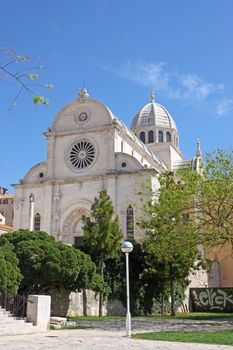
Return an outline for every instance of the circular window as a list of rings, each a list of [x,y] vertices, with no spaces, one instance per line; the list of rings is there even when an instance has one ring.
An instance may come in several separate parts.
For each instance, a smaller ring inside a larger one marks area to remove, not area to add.
[[[84,106],[85,107],[79,108],[77,109],[74,115],[74,121],[78,124],[82,126],[86,124],[90,119],[91,113],[90,109]]]
[[[88,118],[88,116],[86,112],[81,112],[78,116],[77,118],[79,122],[85,122]]]
[[[80,170],[84,169],[88,167],[93,163],[95,156],[95,150],[94,146],[88,141],[84,140],[83,141],[79,141],[70,147],[68,154],[68,157],[73,167]]]
[[[121,164],[123,168],[125,168],[127,164],[124,162]]]

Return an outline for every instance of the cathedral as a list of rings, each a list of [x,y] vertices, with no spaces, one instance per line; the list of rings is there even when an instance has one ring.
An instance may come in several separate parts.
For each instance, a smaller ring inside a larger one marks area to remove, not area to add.
[[[36,165],[30,169],[19,183],[14,185],[16,192],[14,211],[14,230],[21,228],[30,228],[36,231],[45,231],[67,244],[82,244],[83,235],[82,230],[82,215],[90,215],[90,209],[94,199],[102,189],[106,189],[111,198],[115,211],[119,218],[122,231],[126,239],[130,238],[139,239],[140,231],[136,224],[136,218],[139,213],[139,198],[137,190],[143,181],[149,181],[155,190],[158,185],[158,175],[168,170],[175,170],[191,166],[193,170],[198,171],[202,156],[199,141],[197,145],[197,151],[193,159],[185,160],[179,148],[179,133],[175,122],[166,108],[155,102],[154,92],[150,97],[150,102],[140,109],[133,119],[130,129],[102,103],[90,97],[87,90],[83,88],[79,93],[78,98],[61,109],[44,135],[47,141],[47,160]]]

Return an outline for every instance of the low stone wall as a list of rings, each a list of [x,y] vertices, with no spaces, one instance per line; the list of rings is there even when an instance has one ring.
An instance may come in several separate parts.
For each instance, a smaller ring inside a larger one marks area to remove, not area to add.
[[[194,270],[192,268],[188,277],[190,283],[186,289],[185,293],[185,297],[183,303],[183,304],[179,309],[178,311],[180,312],[184,312],[193,311],[192,309],[192,305],[190,299],[190,289],[193,288],[204,288],[208,287],[208,275],[207,271],[203,269],[198,270]]]
[[[94,292],[90,290],[85,289],[80,292],[69,292],[65,290],[62,290],[58,292],[52,291],[50,292],[51,298],[51,316],[69,317],[80,316],[99,316],[99,295]],[[127,313],[121,302],[115,300],[113,301],[109,301],[104,303],[103,310],[103,315],[119,316],[123,316]]]

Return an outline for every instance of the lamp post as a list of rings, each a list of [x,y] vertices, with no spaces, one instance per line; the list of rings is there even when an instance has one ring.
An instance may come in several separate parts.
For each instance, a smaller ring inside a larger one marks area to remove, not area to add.
[[[131,322],[130,305],[130,301],[129,282],[129,253],[132,252],[133,248],[133,246],[131,242],[126,241],[122,243],[121,248],[121,250],[124,254],[125,252],[126,260],[126,286],[127,304],[126,323],[126,334],[127,336],[131,336]]]
[[[32,231],[33,231],[34,227],[34,195],[32,192],[29,196],[29,230]]]

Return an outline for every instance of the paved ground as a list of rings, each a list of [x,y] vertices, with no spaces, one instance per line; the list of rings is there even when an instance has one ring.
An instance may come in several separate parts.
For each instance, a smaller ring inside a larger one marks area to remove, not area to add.
[[[10,336],[0,337],[0,349],[3,350],[66,350],[126,350],[132,349],[137,350],[206,350],[233,350],[232,346],[201,344],[178,343],[172,342],[166,342],[142,340],[136,340],[125,337],[122,332],[118,332],[90,330],[70,330],[66,331],[50,331],[46,333],[28,335],[24,336]]]
[[[233,350],[233,346],[227,346],[203,344],[195,344],[167,342],[140,340],[136,340],[126,337],[124,327],[125,325],[124,320],[116,320],[112,321],[103,321],[92,322],[88,324],[87,321],[78,322],[84,326],[86,322],[86,326],[96,328],[91,328],[76,330],[71,330],[49,331],[45,333],[25,335],[4,336],[0,337],[0,350],[75,350],[127,350],[131,349],[140,350],[225,350]],[[212,331],[218,329],[233,328],[233,324],[229,322],[222,322],[218,321],[219,323],[207,321],[175,320],[169,320],[157,321],[141,319],[136,320],[134,319],[132,323],[133,332],[166,329],[190,329],[197,330],[206,328]]]

